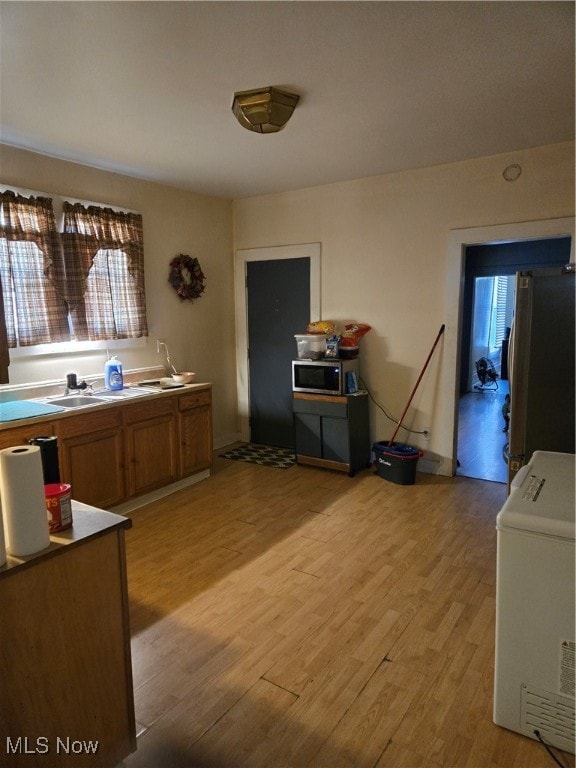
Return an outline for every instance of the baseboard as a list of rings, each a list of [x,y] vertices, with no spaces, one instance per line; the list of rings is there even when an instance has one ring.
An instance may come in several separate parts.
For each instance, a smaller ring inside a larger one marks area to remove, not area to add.
[[[204,470],[191,476],[128,501],[109,509],[108,511],[122,515],[126,515],[135,510],[141,507],[165,497],[210,477],[210,470]]]

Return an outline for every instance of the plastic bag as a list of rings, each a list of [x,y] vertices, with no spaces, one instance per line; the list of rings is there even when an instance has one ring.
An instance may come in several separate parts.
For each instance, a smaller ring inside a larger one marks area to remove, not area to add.
[[[310,322],[307,327],[307,333],[322,333],[328,335],[333,335],[336,331],[336,324],[332,321],[317,321],[313,322]]]

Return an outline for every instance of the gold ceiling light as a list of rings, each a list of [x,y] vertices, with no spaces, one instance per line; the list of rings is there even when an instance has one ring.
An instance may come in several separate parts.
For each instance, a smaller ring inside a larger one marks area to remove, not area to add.
[[[234,95],[232,110],[238,121],[242,126],[249,130],[260,133],[272,133],[281,130],[290,118],[299,100],[299,96],[271,86],[252,90],[237,92]]]

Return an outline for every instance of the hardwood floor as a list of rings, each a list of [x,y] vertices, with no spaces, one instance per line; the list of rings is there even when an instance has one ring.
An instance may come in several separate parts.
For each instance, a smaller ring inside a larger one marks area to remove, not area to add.
[[[459,403],[458,445],[457,456],[459,463],[457,474],[463,476],[503,483],[507,482],[507,466],[503,458],[503,449],[508,440],[508,434],[503,431],[504,421],[502,414],[502,407],[509,388],[507,380],[500,380],[498,390],[473,391],[462,396]]]
[[[302,465],[284,471],[216,458],[212,477],[132,513],[133,528],[126,533],[136,711],[140,734],[138,751],[125,761],[126,768],[434,768],[547,768],[552,760],[539,743],[492,724],[494,640],[496,514],[505,498],[505,486],[458,477],[452,479],[418,474],[415,486],[394,485],[365,469],[354,477]],[[574,768],[574,756],[558,753],[567,768]]]

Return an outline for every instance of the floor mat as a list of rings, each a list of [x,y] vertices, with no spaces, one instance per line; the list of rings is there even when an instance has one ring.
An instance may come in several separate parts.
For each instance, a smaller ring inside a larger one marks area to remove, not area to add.
[[[295,465],[295,453],[290,449],[269,446],[257,444],[248,443],[240,446],[220,455],[220,457],[228,459],[242,461],[282,469],[287,469]]]

